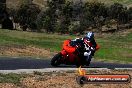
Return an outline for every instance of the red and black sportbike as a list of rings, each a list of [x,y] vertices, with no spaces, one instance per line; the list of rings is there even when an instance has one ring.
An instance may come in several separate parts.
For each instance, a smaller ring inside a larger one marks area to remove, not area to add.
[[[77,67],[81,66],[86,65],[88,66],[90,63],[92,57],[91,53],[92,55],[92,52],[91,47],[92,49],[91,45],[92,46],[90,42],[83,42],[86,44],[82,45],[78,45],[80,44],[75,45],[74,47],[70,45],[71,40],[65,40],[63,44],[63,46],[62,50],[51,59],[51,65],[54,66],[59,66],[60,64],[71,65],[76,65]],[[88,61],[86,61],[86,57],[84,55],[85,50],[86,52],[85,48],[86,49],[84,45],[88,45],[87,46],[88,48],[87,52],[89,53],[89,57]],[[99,47],[97,44],[96,50],[100,48]]]

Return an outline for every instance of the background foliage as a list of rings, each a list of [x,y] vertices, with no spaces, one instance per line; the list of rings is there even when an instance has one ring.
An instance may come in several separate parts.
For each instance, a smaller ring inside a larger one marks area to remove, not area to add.
[[[14,22],[19,23],[21,27],[24,31],[28,28],[32,30],[38,30],[38,31],[42,30],[49,33],[50,32],[69,33],[73,34],[74,33],[78,33],[83,34],[85,31],[93,29],[91,30],[95,31],[100,32],[104,31],[102,27],[108,25],[110,26],[111,30],[116,29],[116,30],[120,28],[118,27],[123,24],[127,24],[132,25],[131,21],[132,19],[132,7],[129,8],[119,3],[114,3],[110,5],[109,6],[103,3],[99,2],[82,2],[81,0],[76,2],[74,2],[66,0],[48,0],[45,8],[41,8],[37,5],[32,3],[29,4],[29,1],[27,4],[26,2],[20,6],[17,10],[15,9],[11,9],[7,12],[13,17],[14,21]],[[113,20],[115,24],[113,25],[116,25],[115,28],[112,28],[113,24],[111,24],[111,20]],[[108,29],[108,27],[104,28],[107,29]],[[96,29],[96,30],[92,30],[94,29]]]

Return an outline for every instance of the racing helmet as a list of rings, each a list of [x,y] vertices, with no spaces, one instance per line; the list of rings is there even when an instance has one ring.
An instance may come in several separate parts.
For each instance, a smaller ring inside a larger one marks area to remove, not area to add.
[[[90,41],[94,39],[94,33],[93,32],[89,32],[85,34],[87,35],[84,36],[84,43],[88,45],[91,45]]]
[[[86,32],[85,38],[91,39],[94,38],[94,33],[92,32],[88,32],[87,34]]]

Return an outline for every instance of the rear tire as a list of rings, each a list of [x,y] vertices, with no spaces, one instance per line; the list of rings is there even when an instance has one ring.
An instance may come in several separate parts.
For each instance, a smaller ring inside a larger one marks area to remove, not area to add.
[[[59,53],[55,55],[51,60],[51,65],[56,67],[56,66],[60,65],[60,60],[62,57],[61,53]]]

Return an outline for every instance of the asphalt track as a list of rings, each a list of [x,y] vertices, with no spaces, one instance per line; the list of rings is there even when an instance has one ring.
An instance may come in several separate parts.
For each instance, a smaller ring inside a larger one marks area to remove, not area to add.
[[[4,57],[0,57],[0,70],[10,70],[25,69],[40,69],[49,68],[53,68],[50,64],[50,60],[48,59],[44,60],[46,59],[42,59],[26,58],[16,58],[18,57],[14,58]],[[100,62],[91,62],[90,66],[86,67],[85,65],[84,68],[106,68],[110,69],[119,68],[132,68],[132,64],[122,64],[116,63]],[[76,66],[70,65],[62,65],[57,68],[76,68]]]

